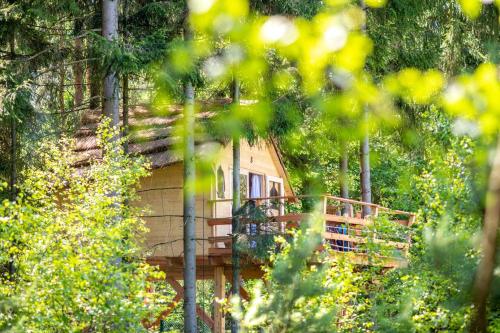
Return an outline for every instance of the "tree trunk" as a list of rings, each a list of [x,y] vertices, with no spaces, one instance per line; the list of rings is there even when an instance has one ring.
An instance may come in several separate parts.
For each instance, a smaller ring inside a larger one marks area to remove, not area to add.
[[[474,304],[475,312],[472,323],[471,332],[487,332],[487,303],[496,262],[496,248],[497,236],[500,225],[500,137],[499,135],[495,156],[490,174],[488,189],[486,196],[486,207],[483,226],[481,247],[482,253],[482,257],[476,273],[476,277],[474,287]]]
[[[195,202],[195,153],[194,134],[195,128],[194,87],[188,77],[184,85],[185,104],[184,109],[184,184],[183,191],[184,243],[184,333],[197,333],[196,300],[196,245],[195,234],[196,220],[195,215],[196,211]],[[191,40],[192,36],[188,21],[188,15],[186,14],[183,33],[185,42]]]
[[[74,79],[74,109],[78,109],[82,105],[83,101],[83,75],[82,50],[82,38],[78,36],[80,36],[83,28],[83,24],[81,20],[77,19],[74,26],[75,45],[74,56],[76,62],[73,67]]]
[[[360,160],[361,172],[360,176],[361,188],[361,201],[368,203],[371,203],[372,199],[371,194],[371,187],[370,164],[370,158],[369,135],[367,129],[363,138],[362,138],[360,150]],[[362,211],[362,215],[363,217],[367,216],[371,214],[371,206],[363,206]]]
[[[13,110],[11,107],[10,114],[10,132],[11,136],[10,159],[10,180],[9,178],[10,200],[15,202],[17,198],[17,133],[16,124],[17,120]],[[16,268],[15,267],[14,255],[10,255],[8,266],[9,275],[9,279],[13,282]],[[15,31],[10,38],[9,43],[10,53],[11,59],[15,59]],[[13,82],[9,80],[10,88],[13,88]]]
[[[16,201],[17,197],[17,166],[16,162],[17,142],[16,119],[11,109],[10,121],[11,121],[11,133],[10,167],[11,167],[10,174],[10,201]],[[11,255],[8,262],[9,280],[13,281],[16,269],[15,266],[14,256]]]
[[[106,117],[110,118],[111,124],[115,128],[119,126],[119,80],[117,72],[112,66],[112,64],[109,64],[104,78],[103,88],[104,96],[103,110]],[[102,0],[102,36],[111,42],[116,41],[118,37],[118,16],[119,0]]]
[[[89,108],[92,110],[99,108],[101,104],[101,91],[102,77],[100,69],[98,63],[99,62],[93,58],[96,58],[96,53],[93,48],[94,46],[88,43],[89,50],[88,51],[88,58],[90,59],[87,65],[88,70],[87,75],[87,81],[89,85]],[[102,24],[99,14],[100,12],[99,8],[97,7],[91,21],[91,29],[99,29]],[[95,2],[102,7],[102,0],[98,1]]]
[[[123,93],[122,102],[122,135],[125,139],[123,142],[123,149],[126,154],[128,153],[128,141],[127,134],[128,136],[129,108],[129,75],[124,73],[123,78],[123,84],[122,91],[123,89],[122,95]],[[129,2],[128,0],[124,0],[123,5],[123,33],[125,41],[127,41],[128,33],[127,29],[128,25],[128,18]]]
[[[240,208],[240,149],[240,138],[238,133],[233,136],[233,174],[232,191],[233,195],[232,202],[232,291],[233,295],[240,297],[240,256],[237,245],[238,234],[240,230],[238,212]],[[232,94],[232,103],[239,106],[240,98],[240,92],[239,83],[236,79],[233,81]],[[239,322],[233,318],[231,322],[231,333],[237,333],[239,330]]]
[[[127,74],[123,76],[123,83],[122,112],[122,135],[125,139],[123,142],[123,148],[125,153],[128,153],[128,138],[127,140],[129,121],[129,78]]]
[[[342,198],[349,199],[349,193],[348,170],[348,151],[347,146],[345,142],[340,142],[340,158],[339,173],[339,177],[340,197]],[[350,215],[350,204],[344,203],[342,210],[342,215]]]
[[[372,203],[371,188],[370,161],[369,131],[368,128],[368,110],[365,106],[364,113],[364,117],[365,125],[364,136],[361,141],[360,148],[360,168],[361,172],[360,176],[361,188],[361,201],[368,203]],[[364,217],[371,214],[371,206],[362,206],[362,216]],[[367,18],[368,10],[363,0],[362,7],[365,12]],[[362,28],[362,30],[365,34],[367,29],[365,23]]]
[[[12,201],[15,201],[17,196],[17,164],[16,160],[17,152],[17,139],[16,120],[15,116],[12,112],[10,116],[11,125],[10,123],[11,129],[11,134],[10,165],[10,196]]]
[[[194,134],[194,89],[191,82],[188,81],[185,85],[184,130],[184,186],[183,190],[184,202],[183,210],[184,222],[184,332],[189,333],[197,333],[196,308],[196,253],[195,230],[195,157]]]
[[[60,66],[58,73],[59,75],[58,97],[58,106],[59,110],[61,113],[61,130],[63,130],[64,126],[64,122],[65,100],[65,95],[64,97],[65,91],[65,69],[64,64],[62,59],[59,66]]]

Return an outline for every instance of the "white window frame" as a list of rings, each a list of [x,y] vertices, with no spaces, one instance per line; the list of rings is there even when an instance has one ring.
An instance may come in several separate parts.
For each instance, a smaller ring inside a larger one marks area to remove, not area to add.
[[[272,181],[280,184],[280,190],[281,196],[284,196],[284,183],[282,178],[273,176],[266,176],[266,196],[270,198],[270,194],[269,192],[271,189],[270,182]],[[279,200],[281,204],[280,207],[280,215],[284,215],[284,204],[285,200],[283,198]]]
[[[229,192],[229,198],[232,198],[233,196],[233,170],[232,166],[229,166],[229,174],[228,172],[229,182],[230,188],[228,192]],[[252,172],[248,170],[243,168],[240,168],[240,175],[246,175],[248,180],[249,180],[249,173]],[[246,195],[248,199],[249,193],[249,184],[247,184],[247,191]]]

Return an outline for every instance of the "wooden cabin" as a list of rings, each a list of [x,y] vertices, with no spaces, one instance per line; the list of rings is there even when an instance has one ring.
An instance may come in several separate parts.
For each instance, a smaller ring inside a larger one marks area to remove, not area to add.
[[[182,107],[173,106],[166,115],[156,115],[144,107],[135,107],[130,111],[129,122],[131,131],[129,153],[145,155],[151,162],[152,168],[151,174],[140,181],[139,200],[135,204],[148,210],[143,217],[149,230],[144,246],[148,253],[148,262],[158,266],[167,274],[167,280],[178,293],[176,299],[180,301],[183,292],[178,280],[182,279],[183,265],[183,166],[182,155],[174,148],[181,142],[174,129],[182,117]],[[210,156],[209,169],[211,174],[209,184],[196,195],[197,278],[202,279],[215,279],[215,297],[225,298],[225,282],[231,274],[231,247],[232,145],[202,135],[196,138],[196,154],[201,161]],[[284,209],[284,202],[298,202],[307,196],[295,196],[277,145],[271,140],[263,140],[253,145],[242,139],[240,173],[242,202],[253,200],[259,203],[274,203],[268,215],[279,231],[295,226],[308,217],[307,213],[290,213]],[[322,204],[325,224],[325,242],[340,254],[348,252],[357,253],[352,259],[361,264],[367,264],[366,255],[360,245],[368,242],[365,231],[374,222],[373,218],[381,212],[391,215],[397,224],[407,226],[414,222],[415,214],[391,210],[372,204],[324,195],[313,198]],[[90,112],[83,117],[82,125],[76,136],[76,150],[79,155],[79,165],[84,165],[94,158],[99,159],[102,152],[97,148],[95,130],[101,114]],[[393,241],[372,239],[376,242],[382,242],[392,247],[401,254],[398,258],[387,258],[381,264],[393,268],[404,264],[404,257],[409,245],[408,241]],[[214,332],[224,331],[224,322],[220,306],[215,304],[214,315],[210,316],[200,308],[197,314]],[[261,277],[260,263],[249,259],[242,264],[242,279]],[[211,108],[218,107],[229,101],[222,100],[202,105],[197,114],[199,123],[213,116]],[[362,218],[359,213],[362,206],[371,206],[372,215]],[[162,315],[166,315],[173,309],[169,306]],[[246,292],[241,290],[245,298]]]

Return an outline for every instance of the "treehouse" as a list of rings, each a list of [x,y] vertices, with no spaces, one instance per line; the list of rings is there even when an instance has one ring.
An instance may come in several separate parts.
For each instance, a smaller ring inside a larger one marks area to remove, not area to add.
[[[239,217],[243,227],[238,231],[246,242],[248,252],[257,252],[262,245],[261,239],[273,240],[276,234],[285,234],[287,230],[298,227],[311,216],[311,206],[320,207],[320,217],[324,225],[324,241],[321,248],[330,250],[333,255],[347,255],[359,265],[374,264],[368,257],[379,246],[383,245],[385,250],[377,254],[377,264],[386,267],[397,267],[404,264],[409,245],[408,234],[403,231],[415,221],[415,215],[407,212],[392,210],[373,204],[326,195],[304,196],[294,194],[278,148],[275,142],[269,138],[252,145],[242,139],[240,170],[242,207]],[[133,204],[147,209],[143,217],[149,229],[144,246],[148,253],[148,262],[161,268],[166,274],[167,280],[177,293],[174,303],[182,299],[183,289],[178,281],[183,279],[183,166],[182,156],[175,147],[181,142],[174,129],[182,117],[182,107],[171,107],[167,115],[159,116],[142,107],[134,107],[129,114],[130,136],[129,153],[146,156],[151,162],[151,175],[141,180],[139,191],[140,199]],[[199,160],[206,161],[210,181],[196,196],[197,279],[215,279],[215,297],[222,298],[226,297],[225,284],[231,275],[232,234],[231,225],[232,199],[232,142],[221,142],[206,136],[196,136],[196,154]],[[101,152],[97,145],[95,130],[101,114],[89,112],[83,117],[82,125],[76,135],[79,165],[83,166],[93,159],[99,159]],[[262,276],[261,267],[263,260],[242,251],[241,279],[258,278]],[[198,306],[198,315],[214,332],[223,332],[224,320],[220,306],[215,302],[213,315],[208,314]],[[210,103],[202,103],[197,113],[198,124],[214,116],[211,110],[229,102],[223,100]],[[365,216],[361,215],[362,207],[368,207],[372,214]],[[163,318],[173,309],[173,305],[164,310]],[[242,297],[247,297],[246,291],[241,290]],[[148,325],[157,325],[159,320]]]

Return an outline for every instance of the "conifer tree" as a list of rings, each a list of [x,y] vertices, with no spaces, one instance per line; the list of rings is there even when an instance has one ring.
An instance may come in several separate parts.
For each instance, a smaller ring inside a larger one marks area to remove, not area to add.
[[[195,205],[195,146],[194,142],[195,118],[195,96],[193,84],[189,76],[185,78],[184,87],[184,155],[183,162],[184,171],[183,204],[184,232],[183,236],[184,250],[184,333],[197,333],[196,300],[196,242],[195,237],[196,219],[195,214],[196,210]],[[184,32],[184,41],[189,42],[192,38],[187,17],[186,18]]]
[[[119,77],[114,63],[107,64],[107,65],[103,86],[103,98],[104,96],[103,107],[104,115],[111,119],[111,123],[113,127],[119,127]],[[116,42],[118,38],[118,18],[119,0],[102,0],[102,36],[110,43]]]
[[[232,185],[232,191],[233,195],[232,202],[232,277],[232,292],[239,300],[240,292],[240,256],[237,243],[240,226],[238,214],[241,202],[240,193],[240,133],[234,133],[232,139],[233,162]],[[232,94],[232,102],[237,108],[240,102],[240,88],[239,81],[233,78],[231,96]],[[235,333],[239,332],[239,324],[238,320],[234,319],[231,322],[231,332]]]

